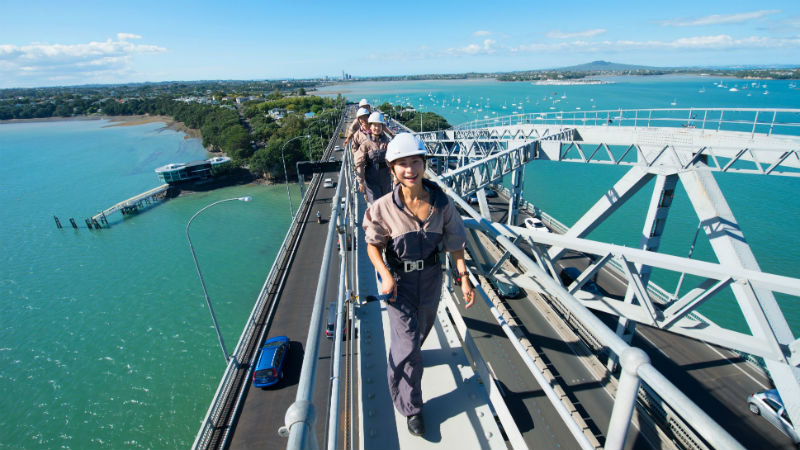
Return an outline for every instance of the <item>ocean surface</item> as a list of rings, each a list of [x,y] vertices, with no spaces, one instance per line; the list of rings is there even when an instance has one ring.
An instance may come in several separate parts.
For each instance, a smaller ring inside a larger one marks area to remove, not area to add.
[[[176,449],[190,447],[225,366],[185,237],[186,221],[201,208],[217,200],[252,194],[253,203],[227,202],[207,210],[192,223],[191,234],[228,350],[233,349],[290,222],[285,187],[251,185],[183,195],[123,220],[117,212],[110,229],[88,231],[82,220],[126,198],[160,185],[152,169],[164,164],[208,157],[198,141],[164,128],[162,123],[110,128],[104,120],[71,121],[0,124],[0,226],[0,390],[0,449],[136,449],[143,448]],[[529,83],[503,83],[490,80],[357,83],[327,87],[320,94],[344,93],[351,101],[366,97],[375,104],[390,101],[440,113],[452,124],[517,112],[548,112],[551,106],[559,110],[670,107],[800,107],[800,93],[786,82],[761,81],[758,87],[731,93],[712,84],[722,80],[698,77],[612,78],[613,84],[589,86],[534,86]],[[722,174],[718,180],[763,270],[800,278],[800,247],[795,236],[800,216],[800,180],[778,177]],[[529,163],[525,176],[525,197],[569,226],[625,172],[624,168],[579,164]],[[589,237],[636,247],[650,197],[641,193]],[[661,249],[685,257],[698,224],[685,195],[679,189]],[[723,299],[704,304],[703,312],[717,322],[742,330],[742,316]],[[800,311],[795,298],[780,298],[782,308],[795,333],[800,333]],[[693,257],[714,261],[713,252],[701,237]],[[674,290],[677,274],[655,274],[654,278],[667,290]],[[752,80],[724,79],[726,86],[751,86]],[[82,228],[74,231],[68,223],[71,216]],[[58,216],[65,228],[57,229],[52,215]],[[291,193],[296,207],[299,191]]]

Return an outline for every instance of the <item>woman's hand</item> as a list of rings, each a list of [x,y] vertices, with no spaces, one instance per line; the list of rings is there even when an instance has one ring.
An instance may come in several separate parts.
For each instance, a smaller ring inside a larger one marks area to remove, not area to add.
[[[390,294],[389,302],[395,302],[397,295],[397,288],[396,283],[393,277],[389,273],[387,277],[386,274],[381,274],[381,293],[385,295],[386,294]]]
[[[462,292],[465,303],[465,307],[468,309],[473,305],[475,292],[469,280],[468,276],[463,276],[461,279],[461,284]]]

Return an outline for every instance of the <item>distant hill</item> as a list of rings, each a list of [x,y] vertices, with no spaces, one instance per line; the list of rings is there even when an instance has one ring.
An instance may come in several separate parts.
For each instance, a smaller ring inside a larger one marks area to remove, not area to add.
[[[604,71],[624,71],[647,70],[663,70],[668,68],[662,67],[658,67],[622,64],[599,60],[588,63],[572,66],[550,69],[548,70],[555,71],[589,72]]]

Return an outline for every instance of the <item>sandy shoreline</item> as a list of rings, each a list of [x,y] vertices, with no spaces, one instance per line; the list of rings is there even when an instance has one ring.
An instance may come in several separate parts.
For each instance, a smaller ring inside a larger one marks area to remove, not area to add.
[[[110,122],[106,127],[127,126],[133,126],[158,122],[164,122],[165,128],[184,133],[186,139],[197,138],[202,138],[200,130],[189,128],[183,123],[175,121],[171,116],[165,116],[159,115],[155,116],[147,115],[115,116],[97,115],[91,116],[57,117],[0,120],[0,124],[21,123],[51,122],[68,121],[99,120],[106,120]]]

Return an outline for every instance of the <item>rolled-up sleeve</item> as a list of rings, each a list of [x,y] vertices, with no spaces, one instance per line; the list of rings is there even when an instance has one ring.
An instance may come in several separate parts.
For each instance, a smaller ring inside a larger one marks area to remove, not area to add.
[[[463,221],[458,211],[449,199],[443,210],[443,216],[444,220],[443,227],[443,232],[442,247],[444,251],[451,252],[464,249],[466,242],[466,232]]]
[[[372,205],[366,210],[362,224],[362,226],[365,232],[365,242],[379,247],[385,247],[391,236],[389,231],[385,228],[383,219],[380,216],[380,211]]]

